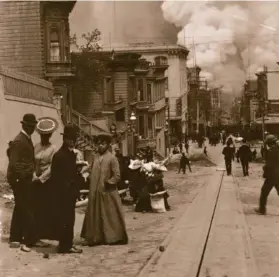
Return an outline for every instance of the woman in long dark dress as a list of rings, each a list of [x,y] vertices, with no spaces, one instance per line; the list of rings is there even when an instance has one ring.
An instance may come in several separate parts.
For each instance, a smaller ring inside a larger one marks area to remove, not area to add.
[[[54,119],[46,117],[48,118],[41,118],[38,122],[36,130],[40,135],[41,139],[40,143],[36,144],[34,148],[35,156],[35,161],[36,171],[33,177],[34,188],[36,205],[36,209],[35,213],[37,234],[39,239],[48,239],[53,240],[57,239],[55,228],[55,222],[53,222],[54,215],[53,198],[55,192],[51,184],[51,164],[53,156],[56,151],[56,147],[49,141],[53,133],[56,129],[58,125]]]

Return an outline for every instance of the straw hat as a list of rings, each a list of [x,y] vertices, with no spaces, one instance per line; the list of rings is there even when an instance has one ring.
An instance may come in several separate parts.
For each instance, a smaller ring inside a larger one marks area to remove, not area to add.
[[[51,134],[56,130],[58,126],[58,122],[53,118],[49,117],[44,117],[39,119],[37,124],[36,127],[36,131],[40,134]]]

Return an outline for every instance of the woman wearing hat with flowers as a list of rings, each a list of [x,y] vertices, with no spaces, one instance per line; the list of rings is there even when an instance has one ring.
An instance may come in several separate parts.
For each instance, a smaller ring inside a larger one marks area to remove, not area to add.
[[[36,131],[39,133],[41,140],[38,144],[35,145],[35,172],[33,178],[33,183],[35,184],[36,204],[36,213],[35,215],[38,235],[40,239],[55,239],[54,228],[52,228],[52,223],[51,221],[53,213],[51,205],[52,201],[53,195],[52,187],[50,183],[51,169],[51,164],[53,156],[57,148],[49,141],[53,133],[57,129],[58,125],[57,121],[54,119],[49,117],[45,117],[38,120],[36,127]]]

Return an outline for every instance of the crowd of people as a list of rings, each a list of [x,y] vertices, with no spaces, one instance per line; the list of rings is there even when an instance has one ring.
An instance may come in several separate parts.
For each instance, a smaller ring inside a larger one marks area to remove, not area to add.
[[[76,201],[78,197],[80,189],[79,185],[78,156],[79,151],[75,148],[78,135],[78,129],[71,125],[65,125],[62,137],[62,145],[58,150],[51,142],[51,137],[58,127],[58,123],[52,118],[47,117],[37,120],[34,114],[25,114],[21,122],[22,128],[17,136],[9,144],[7,153],[9,161],[7,173],[7,179],[13,191],[15,203],[11,222],[10,237],[10,244],[11,248],[20,247],[23,252],[30,252],[33,247],[45,247],[49,246],[41,240],[46,239],[59,241],[58,253],[81,253],[82,249],[77,248],[73,243]],[[90,173],[88,203],[80,237],[85,238],[85,243],[90,246],[102,244],[127,244],[128,240],[120,197],[118,193],[117,186],[120,180],[120,171],[117,159],[109,150],[111,139],[110,134],[100,134],[96,139],[97,152],[94,156]],[[31,137],[35,130],[39,133],[41,140],[37,145],[33,146]]]
[[[61,137],[62,145],[58,150],[51,142],[51,136],[57,130],[58,124],[55,119],[48,117],[38,119],[32,114],[25,114],[21,122],[22,128],[19,133],[8,145],[7,154],[9,161],[7,172],[7,179],[13,191],[15,203],[11,222],[10,237],[10,247],[20,247],[23,252],[30,252],[33,247],[49,247],[43,240],[58,240],[58,253],[81,253],[82,249],[76,247],[73,242],[74,232],[76,202],[80,195],[80,189],[88,189],[88,202],[80,235],[88,246],[104,244],[111,245],[128,243],[128,239],[122,207],[121,190],[129,191],[136,212],[165,212],[171,208],[168,202],[169,195],[164,185],[163,173],[166,169],[165,164],[168,158],[161,162],[154,162],[154,154],[151,148],[139,149],[134,158],[123,157],[119,148],[114,149],[115,154],[110,150],[112,138],[110,134],[101,134],[97,136],[95,141],[96,151],[93,156],[91,165],[85,162],[80,151],[75,148],[78,137],[78,129],[71,125],[66,125]],[[268,135],[262,150],[266,163],[264,167],[264,176],[265,180],[261,192],[259,208],[255,210],[261,214],[265,214],[267,198],[272,188],[276,188],[279,196],[279,173],[277,169],[279,165],[279,148],[276,136]],[[249,163],[255,154],[244,138],[237,152],[233,136],[226,136],[226,140],[221,136],[216,136],[210,141],[214,146],[219,140],[226,144],[223,150],[227,173],[230,176],[232,172],[232,162],[235,158],[241,162],[244,176],[249,176]],[[190,162],[184,152],[182,142],[174,148],[173,153],[180,152],[181,156],[178,172],[186,173],[186,165],[191,170]],[[31,136],[36,131],[40,136],[40,142],[33,146]],[[88,178],[84,178],[82,173],[86,167]],[[189,145],[188,139],[185,144],[186,153],[188,153]],[[204,139],[197,139],[198,144],[204,143]]]

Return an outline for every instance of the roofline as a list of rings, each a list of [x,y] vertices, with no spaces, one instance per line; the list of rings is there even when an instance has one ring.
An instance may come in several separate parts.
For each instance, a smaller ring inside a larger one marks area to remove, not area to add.
[[[188,55],[189,51],[185,46],[177,45],[160,45],[144,46],[138,45],[140,46],[134,46],[127,44],[122,46],[109,47],[105,47],[101,50],[99,51],[105,52],[109,52],[113,51],[119,53],[144,53],[157,52],[166,53],[169,51],[181,51]]]

